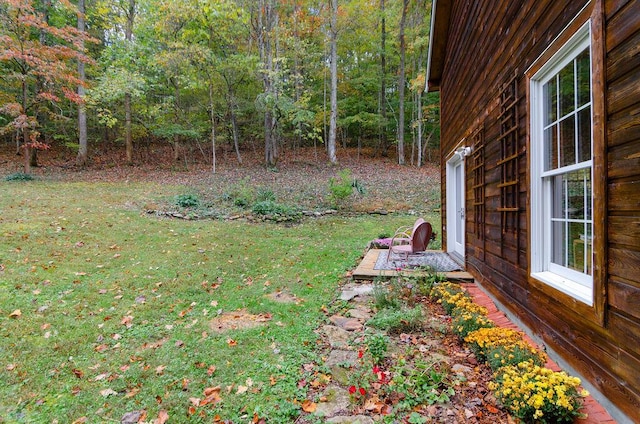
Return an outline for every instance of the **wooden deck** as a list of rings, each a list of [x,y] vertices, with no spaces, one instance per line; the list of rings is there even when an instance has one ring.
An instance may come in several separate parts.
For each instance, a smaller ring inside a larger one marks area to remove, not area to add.
[[[390,278],[398,275],[400,272],[393,270],[378,270],[374,269],[375,264],[382,249],[369,249],[360,263],[352,273],[352,278],[356,280],[370,280],[376,278]],[[457,271],[455,272],[446,272],[444,273],[449,280],[464,281],[473,281],[473,277],[468,272],[462,271]],[[400,271],[405,274],[419,271],[406,270]],[[441,251],[432,251],[435,252],[443,252]]]

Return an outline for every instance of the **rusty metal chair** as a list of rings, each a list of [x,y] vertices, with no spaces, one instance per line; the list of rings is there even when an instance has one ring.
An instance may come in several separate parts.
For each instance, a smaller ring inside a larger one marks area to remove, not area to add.
[[[387,258],[388,262],[393,254],[403,255],[405,260],[408,260],[409,255],[419,252],[423,252],[427,249],[429,242],[435,237],[431,224],[420,218],[414,223],[413,227],[404,227],[397,230],[391,241]]]

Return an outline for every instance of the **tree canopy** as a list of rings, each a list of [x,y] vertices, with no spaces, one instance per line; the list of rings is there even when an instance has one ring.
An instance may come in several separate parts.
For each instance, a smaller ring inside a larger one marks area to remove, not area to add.
[[[79,151],[78,162],[81,166],[106,147],[122,150],[127,163],[145,160],[137,153],[141,147],[164,142],[172,147],[175,160],[193,160],[196,155],[215,164],[217,148],[233,150],[237,161],[242,163],[242,150],[264,148],[266,165],[276,166],[281,152],[309,146],[326,147],[325,160],[335,161],[335,147],[369,148],[374,154],[387,155],[397,148],[399,161],[421,165],[425,148],[438,146],[437,96],[423,94],[428,43],[429,2],[425,0],[404,0],[398,3],[375,0],[81,0],[0,0],[0,141],[12,144],[33,165],[38,164],[33,152],[57,143]]]

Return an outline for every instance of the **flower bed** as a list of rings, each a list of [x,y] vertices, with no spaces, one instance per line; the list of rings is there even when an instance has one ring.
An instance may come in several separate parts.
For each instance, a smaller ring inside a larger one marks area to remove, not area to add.
[[[546,361],[546,355],[528,343],[521,332],[506,328],[498,328],[487,316],[487,310],[473,303],[471,297],[461,286],[448,282],[433,285],[431,293],[452,317],[454,332],[469,345],[479,359],[487,363],[494,373],[494,381],[490,385],[497,398],[513,416],[526,423],[571,423],[577,417],[584,417],[579,411],[582,406],[582,398],[588,396],[588,391],[580,389],[580,380],[563,372],[556,372],[542,366]]]

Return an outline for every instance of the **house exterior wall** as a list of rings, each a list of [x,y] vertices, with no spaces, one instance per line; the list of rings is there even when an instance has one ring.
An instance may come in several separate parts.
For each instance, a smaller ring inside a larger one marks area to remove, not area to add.
[[[625,414],[640,423],[640,270],[640,0],[554,1],[550,0],[494,1],[451,1],[443,2],[450,13],[446,37],[440,37],[445,53],[439,56],[441,79],[437,81],[441,94],[441,158],[442,182],[446,181],[446,163],[455,150],[463,146],[474,147],[472,154],[466,158],[466,238],[465,257],[467,269],[493,295]],[[586,305],[531,278],[530,236],[530,176],[529,81],[536,68],[550,53],[548,47],[571,35],[571,30],[591,18],[593,35],[594,193],[594,245],[594,305]],[[446,238],[446,184],[442,184],[443,234]],[[505,130],[504,123],[512,119],[512,130]]]

